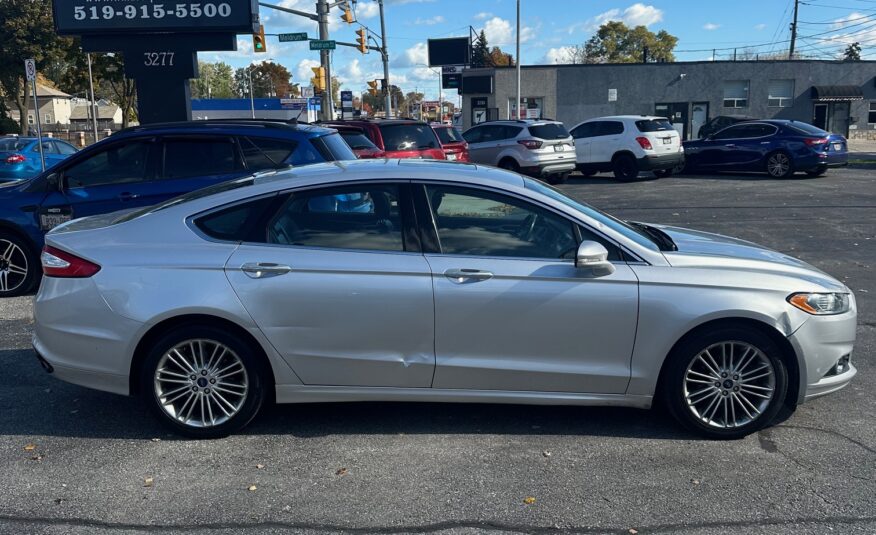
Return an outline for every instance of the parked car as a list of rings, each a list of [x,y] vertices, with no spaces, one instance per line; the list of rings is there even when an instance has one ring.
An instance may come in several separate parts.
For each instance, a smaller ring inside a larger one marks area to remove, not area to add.
[[[355,155],[335,131],[319,127],[250,120],[244,121],[200,121],[135,127],[124,130],[77,153],[45,173],[16,185],[0,188],[0,253],[4,254],[0,267],[0,298],[29,292],[40,279],[39,256],[45,232],[59,224],[76,218],[155,204],[175,196],[260,170],[302,165],[332,160],[355,160]]]
[[[575,141],[575,147],[577,168],[586,176],[599,172],[612,171],[615,177],[622,180],[631,180],[636,178],[640,172],[651,171],[658,177],[670,176],[675,166],[684,161],[684,154],[679,134],[668,120],[662,117],[639,115],[641,116],[620,116],[602,117],[588,120],[577,125],[570,132]]]
[[[745,116],[733,116],[719,115],[710,119],[704,124],[700,128],[697,134],[698,138],[701,139],[705,138],[725,128],[743,121],[757,120],[757,118]]]
[[[547,182],[555,184],[564,182],[575,168],[574,153],[574,142],[562,122],[547,120],[501,120],[482,123],[465,131],[462,136],[469,144],[469,155],[470,161],[494,166],[539,178],[544,178]]]
[[[705,139],[684,142],[686,159],[685,170],[718,171],[754,171],[765,172],[775,178],[788,178],[798,171],[802,171],[813,177],[821,176],[831,167],[848,165],[847,141],[843,136],[830,133],[803,122],[783,120],[746,121],[729,127]]]
[[[224,183],[140,211],[84,218],[61,225],[47,235],[42,261],[46,276],[34,302],[34,348],[44,367],[62,380],[113,393],[141,396],[161,421],[183,434],[198,437],[220,436],[242,429],[270,397],[281,403],[389,400],[647,406],[661,400],[684,426],[711,438],[739,438],[769,425],[781,410],[847,386],[857,371],[850,361],[856,334],[856,302],[848,286],[804,262],[749,242],[693,230],[621,221],[528,177],[480,166],[400,160],[365,160],[303,167]],[[332,200],[348,194],[368,208],[349,213]]]
[[[466,162],[470,161],[469,156],[469,146],[455,126],[443,125],[439,123],[434,123],[432,127],[436,134],[446,155],[446,160]]]
[[[353,126],[361,129],[364,133],[380,150],[384,151],[384,157],[391,158],[416,158],[445,160],[445,154],[435,133],[427,123],[410,119],[358,119],[354,120],[336,120],[320,124],[333,128],[337,126]]]
[[[347,143],[359,159],[384,158],[386,153],[375,145],[365,134],[362,128],[346,125],[332,125],[331,128],[337,130],[341,136]]]
[[[9,136],[0,138],[0,183],[21,180],[34,177],[42,171],[39,145],[36,137],[26,137]],[[76,147],[65,141],[46,137],[42,139],[43,153],[47,170],[69,156],[77,152]]]

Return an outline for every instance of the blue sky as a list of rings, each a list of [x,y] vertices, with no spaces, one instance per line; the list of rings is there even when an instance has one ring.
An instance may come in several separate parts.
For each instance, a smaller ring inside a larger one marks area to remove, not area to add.
[[[602,22],[619,19],[630,25],[644,25],[655,32],[664,29],[679,38],[677,60],[709,60],[715,47],[719,60],[733,55],[732,47],[747,48],[762,53],[787,49],[793,0],[655,0],[648,2],[597,0],[521,0],[521,55],[524,64],[566,63],[568,47],[585,43]],[[416,89],[426,92],[427,98],[437,98],[437,75],[427,67],[426,39],[467,35],[469,26],[478,31],[484,28],[489,43],[513,54],[515,44],[516,0],[385,0],[391,81],[407,92]],[[849,41],[861,41],[867,58],[876,42],[876,0],[808,0],[801,5],[798,48],[803,54],[823,59],[834,58]],[[308,84],[311,74],[310,67],[318,64],[318,53],[309,49],[307,43],[279,43],[276,37],[268,37],[268,53],[253,55],[251,37],[239,36],[238,51],[233,53],[202,52],[199,59],[209,61],[223,60],[237,67],[269,58],[286,66],[293,74],[293,82]],[[354,49],[339,47],[333,55],[333,74],[340,78],[344,89],[363,91],[366,80],[383,77],[379,54],[372,52],[364,56]],[[317,36],[315,23],[307,19],[262,7],[261,14],[267,34],[306,30],[312,38]],[[379,33],[378,4],[373,0],[358,0],[355,10],[359,22]],[[330,38],[355,43],[357,26],[340,22],[340,10],[332,10]],[[314,0],[263,0],[303,11],[314,11]]]

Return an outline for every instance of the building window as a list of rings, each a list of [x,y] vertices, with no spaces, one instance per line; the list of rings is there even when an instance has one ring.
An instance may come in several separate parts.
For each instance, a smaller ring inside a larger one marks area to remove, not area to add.
[[[746,80],[733,80],[731,81],[724,81],[724,91],[723,106],[726,108],[744,108],[748,107],[749,82]]]
[[[521,107],[522,111],[520,119],[540,119],[544,117],[543,102],[543,97],[521,97],[522,105]],[[508,115],[509,119],[516,119],[516,108],[514,104],[514,99],[512,96],[508,101]]]
[[[46,113],[44,117],[44,120],[45,124],[51,124],[52,122],[52,116],[50,113]]]
[[[28,114],[27,118],[28,124],[32,125],[35,124],[34,116],[29,114]]]
[[[794,80],[788,79],[783,80],[779,79],[775,80],[769,80],[768,87],[768,107],[789,107],[793,104],[794,86]]]
[[[868,123],[872,124],[876,124],[876,102],[870,102],[869,106]]]

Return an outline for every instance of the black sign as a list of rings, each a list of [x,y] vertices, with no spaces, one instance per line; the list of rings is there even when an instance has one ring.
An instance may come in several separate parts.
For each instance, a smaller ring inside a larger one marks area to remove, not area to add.
[[[457,73],[455,74],[442,74],[442,89],[458,89],[461,87],[462,73]]]
[[[462,85],[462,93],[465,94],[493,94],[493,77],[488,75],[484,75],[482,76],[467,76],[463,78]]]
[[[76,35],[136,32],[140,33],[179,32],[229,32],[246,33],[258,31],[259,23],[257,0],[209,0],[196,2],[177,0],[123,0],[97,2],[93,0],[53,0],[53,10],[56,29],[60,35]]]
[[[470,64],[470,43],[468,37],[458,37],[460,38],[428,39],[428,58],[429,66],[460,65]]]

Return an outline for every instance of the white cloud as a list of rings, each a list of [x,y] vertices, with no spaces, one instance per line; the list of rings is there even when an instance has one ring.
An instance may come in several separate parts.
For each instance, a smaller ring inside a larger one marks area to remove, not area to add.
[[[575,49],[570,46],[560,46],[562,47],[548,49],[544,56],[543,61],[544,64],[563,64],[572,63],[572,60]]]
[[[764,30],[767,26],[766,24],[762,23],[761,23],[754,26],[754,29],[760,31]]]
[[[720,24],[710,23],[706,23],[702,28],[708,31],[712,31],[716,30],[720,28]]]
[[[392,61],[393,66],[405,68],[406,67],[412,67],[418,64],[428,64],[428,51],[426,43],[421,42],[406,50]]]
[[[630,27],[641,26],[650,26],[663,20],[663,11],[651,5],[646,5],[642,3],[636,3],[624,9],[615,8],[602,13],[594,17],[584,24],[574,24],[567,29],[570,34],[580,28],[594,30],[606,23],[612,21],[619,21]]]
[[[485,20],[490,18],[494,16],[492,13],[488,12],[480,12],[472,17],[476,20]]]
[[[296,75],[297,83],[304,85],[309,85],[310,80],[313,76],[312,67],[320,67],[320,61],[309,59],[303,59],[297,64]]]
[[[379,6],[377,2],[369,1],[361,1],[356,4],[356,15],[357,19],[366,19],[373,18],[379,15]]]
[[[429,26],[439,24],[444,22],[445,18],[441,15],[437,15],[426,19],[418,18],[411,24],[416,25],[425,25]]]
[[[510,21],[498,17],[494,17],[486,21],[483,29],[489,46],[500,46],[514,44],[515,40],[514,28]],[[525,26],[521,26],[520,39],[521,43],[531,40],[535,37],[535,32],[532,28]]]

